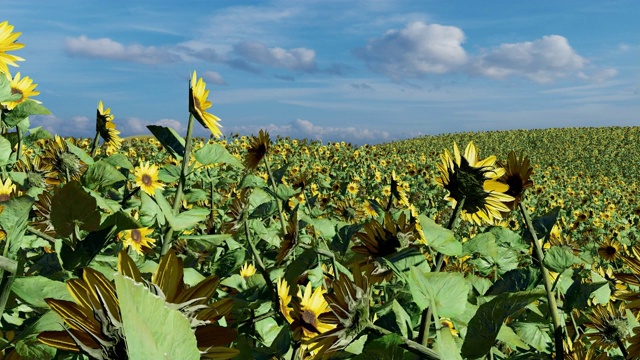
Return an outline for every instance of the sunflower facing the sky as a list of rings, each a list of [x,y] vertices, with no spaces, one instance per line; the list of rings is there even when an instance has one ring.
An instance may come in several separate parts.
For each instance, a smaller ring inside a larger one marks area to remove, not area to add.
[[[16,42],[16,41],[21,34],[21,32],[13,32],[15,26],[9,25],[8,21],[0,22],[0,73],[8,74],[9,72],[7,65],[18,66],[14,61],[24,61],[23,58],[13,55],[7,54],[7,51],[11,51],[20,49],[24,47],[24,44]]]
[[[210,108],[212,104],[208,99],[209,92],[206,88],[206,84],[202,78],[198,79],[195,70],[192,75],[190,84],[189,109],[190,112],[202,125],[210,130],[213,136],[219,138],[222,134],[219,123],[220,119],[216,116],[205,111]]]
[[[37,84],[34,84],[32,79],[27,76],[21,79],[21,75],[19,71],[13,78],[8,72],[4,74],[9,81],[10,81],[11,85],[11,93],[15,95],[16,94],[20,94],[20,97],[12,101],[3,102],[2,105],[6,107],[8,110],[12,110],[19,104],[32,97],[40,94],[40,92],[35,90]]]
[[[144,192],[153,197],[156,189],[161,189],[165,186],[158,181],[158,176],[159,170],[157,166],[149,163],[151,162],[142,162],[139,166],[135,167],[133,173],[135,177],[135,185],[140,187]]]
[[[441,176],[436,178],[436,182],[448,191],[446,198],[454,207],[460,200],[465,199],[461,214],[462,218],[480,225],[484,222],[490,224],[502,219],[501,212],[506,212],[510,210],[505,203],[515,201],[514,197],[506,194],[510,186],[497,180],[505,174],[505,170],[495,166],[496,160],[494,155],[480,161],[476,146],[470,141],[462,156],[455,142],[453,157],[447,149],[441,156],[442,163],[437,164]]]
[[[138,254],[143,255],[144,253],[144,249],[149,249],[153,247],[155,243],[155,240],[146,236],[150,235],[154,229],[144,228],[125,230],[123,236],[123,247],[131,246]]]

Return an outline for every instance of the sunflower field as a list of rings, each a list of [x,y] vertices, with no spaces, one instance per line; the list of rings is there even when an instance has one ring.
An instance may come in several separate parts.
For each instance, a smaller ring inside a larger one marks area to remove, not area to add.
[[[0,359],[624,359],[640,358],[640,165],[640,127],[576,128],[441,134],[373,146],[273,137],[263,130],[254,135],[222,137],[219,118],[209,112],[212,105],[205,82],[193,71],[184,105],[189,127],[184,137],[166,126],[149,126],[149,136],[122,139],[110,109],[97,99],[95,139],[65,138],[31,126],[28,117],[50,113],[36,98],[39,93],[31,78],[10,72],[17,66],[20,34],[7,21],[0,23],[0,355]],[[210,139],[192,137],[193,126],[203,126],[211,131]]]

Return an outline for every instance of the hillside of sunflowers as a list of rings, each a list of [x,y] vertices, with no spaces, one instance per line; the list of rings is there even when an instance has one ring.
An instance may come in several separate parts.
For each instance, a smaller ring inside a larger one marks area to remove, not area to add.
[[[149,135],[122,139],[110,108],[97,98],[95,139],[63,137],[30,125],[29,117],[50,113],[37,99],[37,85],[30,77],[14,71],[19,61],[20,35],[7,21],[0,23],[0,252],[0,359],[638,359],[640,355],[640,209],[638,186],[640,175],[640,127],[574,128],[443,134],[371,146],[274,137],[263,131],[253,135],[221,137],[221,120],[210,112],[213,100],[206,83],[193,72],[185,98],[186,135],[164,126],[149,126]],[[209,139],[192,137],[195,125],[211,130]]]

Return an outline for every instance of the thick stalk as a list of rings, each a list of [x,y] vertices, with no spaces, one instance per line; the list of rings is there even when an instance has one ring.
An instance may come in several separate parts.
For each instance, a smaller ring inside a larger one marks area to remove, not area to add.
[[[185,151],[183,156],[181,170],[173,205],[174,216],[178,214],[181,205],[182,197],[186,181],[186,175],[190,158],[190,154],[192,145],[192,136],[194,120],[194,116],[190,114],[185,141]],[[173,229],[170,224],[163,239],[162,250],[161,255],[165,255],[171,247],[173,240]]]
[[[539,265],[542,272],[544,285],[546,290],[548,303],[552,318],[554,330],[556,360],[564,360],[563,341],[563,335],[560,317],[558,311],[556,300],[553,291],[553,287],[549,273],[543,263],[544,255],[536,233],[529,215],[523,203],[521,201],[519,207],[529,231],[532,237],[535,251],[539,261]]]
[[[92,144],[91,155],[92,158],[95,157],[99,141],[100,135],[99,137],[99,132],[96,132],[96,134]]]
[[[23,142],[22,130],[17,126],[16,127],[17,135],[18,139],[16,155],[16,163],[20,161],[21,155],[22,142]]]
[[[244,225],[245,235],[251,251],[256,263],[258,269],[262,275],[268,287],[276,300],[278,299],[277,292],[273,284],[270,279],[269,271],[264,264],[256,247],[251,238],[247,222],[247,214],[245,213]]]
[[[280,221],[283,235],[286,235],[287,231],[286,226],[286,222],[285,220],[281,202],[280,201],[276,195],[276,203],[278,208]],[[266,154],[263,158],[268,174],[274,194],[276,194],[277,188],[276,183],[275,185],[275,180],[273,177],[268,160]]]
[[[17,266],[18,266],[17,262],[6,257],[2,256],[0,256],[0,270],[13,274],[17,271]]]
[[[424,345],[428,343],[429,334],[429,330],[431,323],[431,318],[433,313],[433,309],[430,305],[428,308],[423,311],[421,318],[421,324],[419,334],[420,343]],[[464,205],[466,198],[463,197],[459,202],[457,202],[452,215],[447,225],[447,229],[452,230],[455,226],[456,222],[459,217]],[[440,272],[443,264],[444,255],[438,252],[437,256],[437,263],[435,268],[433,272]]]

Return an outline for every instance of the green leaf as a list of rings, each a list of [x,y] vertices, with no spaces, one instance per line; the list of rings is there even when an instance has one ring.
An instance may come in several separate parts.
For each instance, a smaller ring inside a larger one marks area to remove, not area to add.
[[[96,200],[84,190],[80,183],[74,180],[57,189],[51,201],[51,222],[55,229],[56,233],[62,236],[68,236],[72,234],[76,226],[83,230],[90,231],[99,230],[101,217],[100,212],[97,207]]]
[[[11,83],[9,79],[5,76],[1,76],[3,77],[0,77],[0,102],[6,102],[18,100],[22,95],[18,93],[14,94],[12,93],[11,88]]]
[[[536,233],[538,240],[548,237],[551,231],[557,220],[561,207],[556,207],[544,215],[533,219],[532,221],[534,229]],[[528,243],[532,242],[533,239],[529,231],[524,231],[524,240]]]
[[[505,319],[546,294],[544,290],[534,290],[514,293],[504,293],[496,297],[490,301],[480,306],[468,325],[467,336],[465,337],[462,348],[462,356],[469,358],[478,358],[486,355],[493,345]]]
[[[460,256],[462,253],[462,244],[456,240],[454,232],[441,226],[425,215],[419,215],[419,218],[428,246],[440,253],[451,256]]]
[[[516,292],[534,289],[539,283],[541,279],[541,272],[538,268],[532,267],[527,267],[525,268],[520,268],[511,270],[507,272],[491,286],[485,295],[489,296],[494,295],[498,295],[507,292]]]
[[[561,273],[570,267],[578,261],[578,258],[573,254],[572,250],[566,247],[560,246],[553,246],[545,252],[544,257],[543,263],[546,268],[554,272]]]
[[[175,165],[168,164],[163,166],[159,169],[158,178],[161,182],[168,184],[177,181],[180,177],[180,173],[181,169]]]
[[[479,234],[463,244],[463,253],[467,255],[479,254],[482,256],[495,260],[498,256],[498,246],[496,242],[496,238],[494,234],[488,232]]]
[[[314,226],[315,230],[320,237],[327,239],[331,239],[336,235],[335,227],[334,223],[330,220],[325,218],[319,219],[309,219],[311,224]],[[303,220],[305,220],[306,217],[303,217]]]
[[[167,218],[172,227],[175,231],[179,231],[192,228],[197,224],[205,221],[210,214],[210,210],[202,208],[194,208],[180,213],[173,218]]]
[[[16,278],[11,289],[16,295],[29,305],[35,307],[47,309],[48,306],[44,299],[49,298],[59,299],[73,301],[73,300],[68,291],[64,282],[53,280],[43,276],[29,276],[25,277],[20,277]]]
[[[602,305],[606,304],[610,301],[611,293],[611,288],[608,286],[602,287],[594,291],[593,296],[594,294],[594,299],[596,304],[602,304]],[[597,273],[592,270],[591,275],[592,281],[595,283],[604,282],[608,281]]]
[[[14,109],[9,111],[4,114],[4,121],[8,127],[13,127],[30,116],[33,115],[47,115],[52,113],[48,109],[33,100],[28,99],[18,104]]]
[[[29,135],[24,139],[27,141],[31,143],[33,143],[41,139],[53,139],[53,135],[41,126],[39,126],[29,130]]]
[[[388,360],[417,360],[418,356],[413,354],[401,347],[404,343],[399,335],[395,334],[389,334],[370,341],[365,346],[362,353],[354,358],[356,360],[369,360],[373,359]]]
[[[408,278],[409,282],[410,291],[416,304],[423,310],[428,307],[433,303],[439,316],[452,318],[461,315],[465,310],[467,303],[467,297],[469,290],[469,286],[461,273],[423,273],[420,269],[413,267]]]
[[[130,171],[134,169],[133,165],[129,160],[127,156],[121,153],[115,153],[106,158],[101,161],[103,161],[113,166],[114,167],[118,168],[118,167],[126,169]]]
[[[148,227],[156,227],[153,225],[157,224],[159,227],[163,227],[165,223],[165,217],[161,209],[155,201],[145,192],[140,192],[141,203],[139,213],[139,218],[142,225]]]
[[[12,149],[11,142],[4,137],[0,135],[0,165],[3,165],[8,164],[12,153]],[[0,78],[4,78],[1,75]]]
[[[116,273],[115,278],[116,289],[119,301],[124,333],[126,339],[127,351],[130,359],[173,359],[198,360],[200,356],[194,331],[191,329],[190,322],[178,311],[167,307],[163,299],[150,293],[145,286]]]
[[[89,166],[82,177],[82,182],[84,186],[93,190],[97,190],[101,188],[105,188],[119,182],[125,183],[126,177],[112,165],[104,160],[100,160]]]
[[[147,127],[156,138],[174,158],[178,159],[182,159],[184,155],[185,149],[185,140],[172,129],[167,127],[156,125],[148,125]]]
[[[33,334],[25,337],[21,339],[16,343],[15,348],[16,352],[20,355],[20,360],[49,360],[54,358],[56,354],[56,349],[45,344],[41,342],[37,339],[37,335]]]
[[[30,211],[34,201],[31,197],[25,196],[15,197],[3,203],[4,209],[0,214],[0,226],[6,233],[5,245],[9,248],[5,250],[5,257],[11,259],[15,259],[20,248],[21,248],[24,235],[26,229]]]
[[[545,353],[550,353],[550,348],[552,348],[552,340],[548,333],[548,324],[517,322],[519,323],[514,324],[515,329],[520,338],[540,352]]]
[[[213,144],[207,144],[195,152],[194,155],[197,161],[204,165],[217,164],[227,164],[237,168],[242,168],[244,167],[241,161],[229,153],[225,147],[220,144],[215,143]]]
[[[317,266],[318,264],[317,254],[315,250],[311,248],[307,249],[290,264],[287,268],[284,277],[288,284],[295,284],[298,277],[307,270]]]
[[[461,360],[463,359],[460,355],[460,350],[451,332],[448,328],[441,328],[438,332],[436,340],[434,346],[434,350],[440,355],[442,359]]]
[[[279,326],[273,317],[269,317],[255,323],[255,328],[262,341],[265,346],[271,346],[271,345],[278,335],[282,327],[283,326]]]
[[[88,266],[98,253],[102,251],[106,244],[110,242],[114,239],[116,234],[115,227],[112,227],[89,233],[83,240],[76,244],[75,249],[74,249],[60,241],[56,242],[56,251],[59,255],[62,267],[66,270],[71,271],[80,268]]]
[[[529,349],[529,345],[523,341],[521,337],[509,326],[502,326],[497,336],[498,340],[503,342],[513,349],[517,348],[516,347],[527,350]]]
[[[89,165],[93,164],[94,162],[93,158],[82,149],[76,146],[67,139],[65,139],[65,141],[70,152],[77,156],[78,158],[86,164]]]
[[[568,313],[574,308],[581,311],[586,309],[588,300],[591,296],[591,294],[601,288],[606,287],[606,290],[610,290],[607,285],[607,281],[592,283],[583,283],[580,279],[576,279],[566,292],[564,304],[564,310]]]
[[[344,224],[344,225],[338,228],[338,230],[331,242],[330,247],[332,251],[345,255],[349,247],[350,242],[353,237],[362,227],[362,225],[356,224]]]
[[[188,240],[187,243],[188,248],[194,251],[199,252],[211,251],[215,249],[215,247],[220,246],[227,239],[231,238],[233,236],[230,234],[209,234],[207,235],[182,235],[178,237],[181,239]]]
[[[245,261],[246,252],[244,248],[239,248],[232,250],[228,251],[220,258],[215,262],[214,269],[215,274],[222,278],[229,276],[238,270]]]

